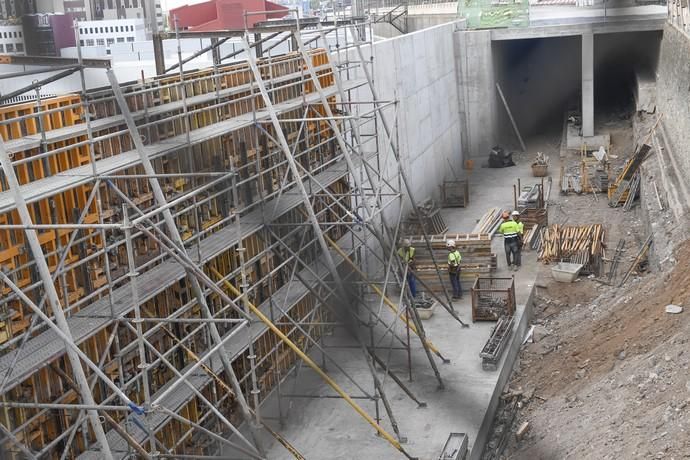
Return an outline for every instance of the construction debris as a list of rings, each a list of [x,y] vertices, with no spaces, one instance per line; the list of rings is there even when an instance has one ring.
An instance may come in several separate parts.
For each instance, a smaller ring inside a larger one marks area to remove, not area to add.
[[[512,152],[508,153],[502,147],[498,146],[494,146],[490,152],[489,156],[488,165],[489,168],[502,168],[506,167],[515,166],[515,164],[512,158]]]
[[[541,184],[535,184],[533,185],[524,187],[520,190],[520,194],[517,201],[518,207],[523,208],[536,208],[540,207],[542,201]]]
[[[472,321],[496,321],[503,316],[511,316],[515,314],[516,304],[514,278],[495,278],[477,277],[472,288]]]
[[[449,437],[445,444],[442,452],[438,460],[463,460],[466,458],[468,451],[468,436],[464,433],[450,433]]]
[[[467,207],[469,204],[469,184],[467,180],[458,180],[456,181],[444,181],[440,187],[441,189],[441,203],[443,208],[452,207]]]
[[[683,312],[683,307],[676,305],[670,304],[665,307],[665,312],[671,314],[678,314]]]
[[[598,280],[610,285],[613,283],[617,270],[620,261],[625,245],[625,239],[620,239],[615,250],[613,259],[610,260],[611,263],[609,269],[606,280]]]
[[[582,263],[584,267],[582,273],[599,273],[604,253],[605,230],[601,224],[596,224],[581,226],[564,226],[556,224],[543,228],[538,257],[545,264],[560,262]]]
[[[502,458],[502,454],[510,438],[511,428],[517,414],[518,406],[522,397],[518,396],[507,400],[503,401],[497,412],[492,430],[492,437],[486,445],[482,456],[482,460],[497,460]]]
[[[631,210],[634,201],[637,197],[640,189],[640,184],[641,180],[639,170],[633,176],[633,177],[628,188],[628,192],[623,208],[626,212]]]
[[[519,427],[515,434],[517,441],[523,440],[522,439],[529,429],[529,423],[527,422],[523,422]]]
[[[634,155],[627,161],[618,177],[616,179],[614,183],[610,185],[608,190],[609,202],[609,206],[614,207],[625,205],[628,198],[629,193],[634,192],[631,188],[635,177],[643,161],[651,149],[651,145],[643,144],[637,148]],[[639,185],[639,177],[638,179],[638,187]]]
[[[428,235],[439,235],[447,232],[448,228],[440,212],[440,209],[433,200],[430,199],[418,206],[422,220],[421,223],[416,213],[412,213],[405,223],[405,233],[413,235],[422,235],[426,233]]]
[[[501,316],[498,320],[491,333],[490,337],[479,354],[482,359],[482,368],[487,371],[495,371],[501,358],[503,352],[512,332],[514,321],[514,316]]]
[[[619,287],[623,285],[628,279],[633,272],[637,270],[646,258],[649,249],[652,243],[652,235],[649,235],[648,237],[641,247],[631,265],[621,281]]]
[[[543,177],[547,175],[549,161],[549,157],[544,155],[543,152],[538,152],[535,160],[531,166],[533,173],[533,177]]]

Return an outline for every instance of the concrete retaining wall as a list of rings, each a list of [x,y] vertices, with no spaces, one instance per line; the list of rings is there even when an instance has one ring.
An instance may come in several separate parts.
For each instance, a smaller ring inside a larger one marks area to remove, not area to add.
[[[495,83],[494,67],[492,53],[491,30],[483,31],[457,31],[454,36],[455,52],[459,89],[458,103],[461,123],[462,143],[463,150],[467,157],[486,157],[490,149],[496,142],[497,105]]]
[[[406,173],[418,203],[428,197],[439,198],[439,185],[443,180],[453,178],[451,169],[460,175],[462,163],[458,101],[458,85],[456,74],[453,39],[456,23],[450,23],[394,38],[376,42],[372,53],[365,49],[365,59],[373,53],[375,86],[381,101],[398,101],[396,108],[392,106],[384,111],[390,123],[397,121],[397,144],[399,148],[403,169]],[[397,165],[388,149],[384,131],[379,124],[379,149],[384,155],[385,168],[390,179],[395,178]],[[362,88],[355,98],[363,101],[372,100],[367,88]],[[351,78],[363,78],[361,71],[356,69]]]
[[[690,36],[670,24],[666,24],[663,36],[657,73],[657,99],[659,112],[663,114],[662,123],[666,141],[677,166],[681,169],[680,177],[687,177],[690,173],[690,143],[688,143],[688,135],[690,131],[690,71]]]

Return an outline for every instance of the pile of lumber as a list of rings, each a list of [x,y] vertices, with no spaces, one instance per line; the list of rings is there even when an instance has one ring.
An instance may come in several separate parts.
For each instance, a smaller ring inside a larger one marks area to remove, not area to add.
[[[461,254],[461,281],[464,293],[468,294],[477,276],[486,276],[496,270],[496,255],[491,252],[491,236],[484,234],[443,234],[429,237],[434,257],[438,264],[438,268],[433,262],[432,256],[429,252],[423,236],[408,236],[415,251],[416,271],[417,277],[436,293],[443,293],[436,270],[441,272],[441,279],[450,293],[451,289],[447,267],[448,251],[446,247],[446,240],[451,239],[456,240],[456,248]]]
[[[641,178],[639,170],[634,174],[632,179],[628,188],[628,192],[626,200],[623,207],[626,212],[631,210],[633,205],[634,201],[638,195],[640,188]]]
[[[545,263],[569,262],[574,263],[580,263],[584,265],[583,273],[599,273],[604,253],[605,230],[601,224],[595,224],[580,226],[565,226],[554,224],[542,229],[538,258]]]
[[[526,223],[525,230],[523,236],[523,244],[522,246],[523,250],[535,249],[538,243],[538,241],[541,235],[541,230],[542,226],[538,224],[533,224],[528,226]]]
[[[613,207],[624,206],[628,200],[629,194],[633,194],[632,200],[637,191],[631,188],[637,186],[639,190],[639,180],[638,171],[642,163],[651,149],[651,145],[643,144],[637,148],[634,155],[627,161],[618,177],[616,179],[614,183],[610,185],[608,192],[609,200],[609,206]],[[638,177],[637,181],[634,179]]]
[[[483,234],[487,235],[492,236],[498,228],[502,220],[501,215],[503,211],[499,208],[490,208],[482,217],[475,226],[471,233],[476,234]]]
[[[422,235],[425,233],[428,235],[438,235],[447,232],[448,228],[440,212],[440,209],[433,200],[428,200],[418,207],[421,215],[421,222],[414,210],[405,223],[405,233],[413,235]]]

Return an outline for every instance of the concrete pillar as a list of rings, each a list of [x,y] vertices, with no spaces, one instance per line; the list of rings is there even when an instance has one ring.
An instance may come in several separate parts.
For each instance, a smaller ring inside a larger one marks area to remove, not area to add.
[[[491,31],[459,31],[454,33],[454,48],[458,89],[458,100],[461,131],[461,143],[464,158],[485,157],[493,145],[497,142],[496,123],[496,92],[491,40]]]
[[[594,42],[593,33],[590,31],[582,34],[582,89],[582,136],[587,137],[594,136]]]

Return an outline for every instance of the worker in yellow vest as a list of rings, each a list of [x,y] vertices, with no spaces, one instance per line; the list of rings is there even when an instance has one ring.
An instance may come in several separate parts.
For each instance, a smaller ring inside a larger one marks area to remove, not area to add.
[[[525,223],[520,220],[520,212],[516,210],[514,210],[511,214],[511,216],[512,220],[516,222],[518,225],[518,243],[520,252],[520,254],[523,246],[524,228],[524,224]]]
[[[506,255],[506,259],[509,270],[517,271],[521,264],[521,252],[520,243],[521,225],[510,218],[510,215],[507,211],[502,214],[503,221],[497,231],[502,234],[504,238],[504,247]]]
[[[415,265],[415,248],[411,246],[411,241],[408,239],[404,239],[401,246],[398,250],[398,254],[404,266],[407,265],[407,281],[412,297],[415,298],[417,293],[416,288],[416,282],[414,273]]]
[[[453,299],[460,299],[463,297],[462,288],[460,281],[460,271],[461,273],[460,263],[462,259],[460,252],[456,248],[456,244],[454,240],[449,239],[446,243],[447,248],[449,252],[448,257],[448,270],[451,284],[453,291]]]

